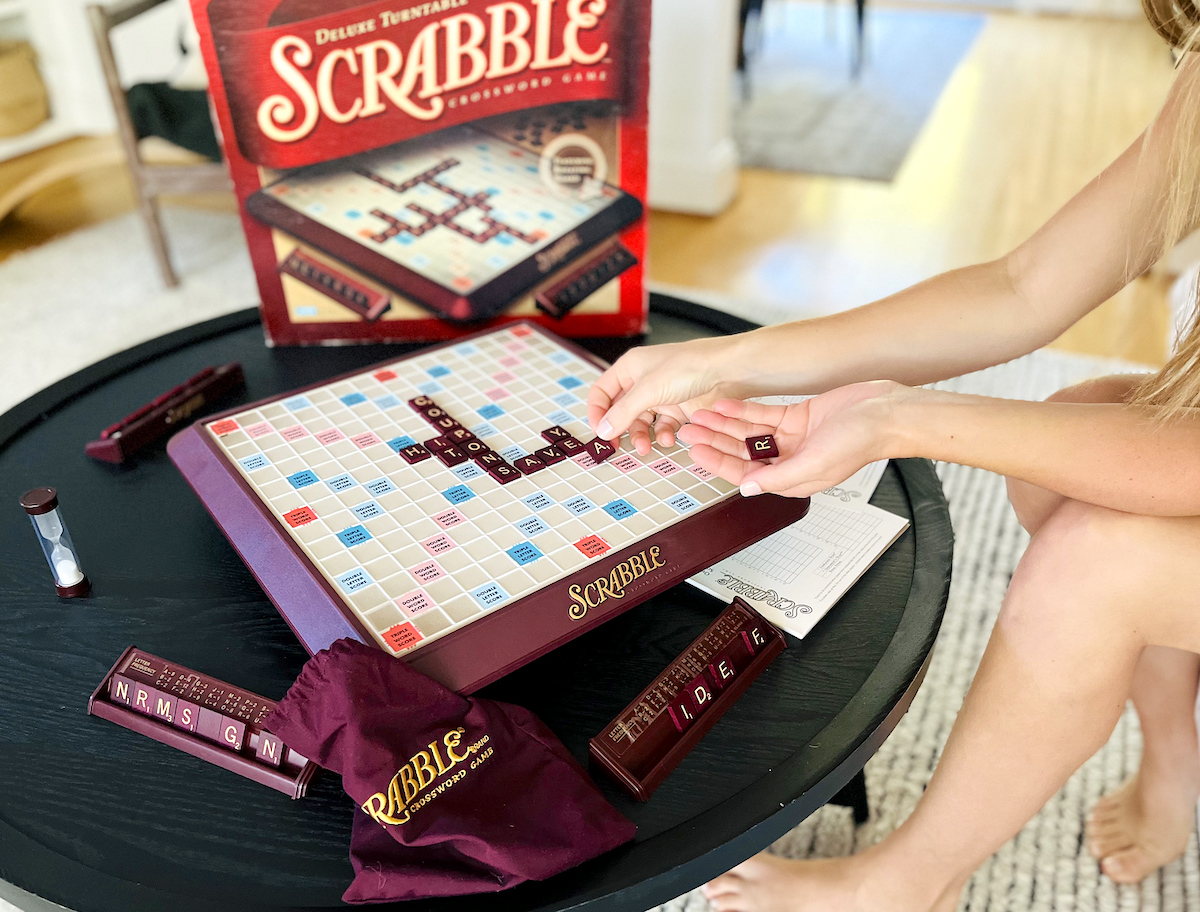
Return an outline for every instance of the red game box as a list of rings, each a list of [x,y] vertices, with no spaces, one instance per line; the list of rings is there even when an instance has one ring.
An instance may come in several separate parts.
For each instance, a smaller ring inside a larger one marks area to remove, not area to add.
[[[649,4],[622,0],[434,0],[422,3],[349,0],[191,0],[228,160],[259,285],[268,344],[441,339],[521,319],[533,319],[565,336],[629,335],[644,331],[647,301],[644,285]]]

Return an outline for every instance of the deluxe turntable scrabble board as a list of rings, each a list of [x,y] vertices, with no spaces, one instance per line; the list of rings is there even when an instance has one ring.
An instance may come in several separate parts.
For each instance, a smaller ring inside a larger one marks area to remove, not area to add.
[[[608,241],[606,263],[616,257],[615,234],[643,215],[640,201],[610,184],[595,182],[589,193],[568,197],[551,191],[539,154],[470,126],[460,126],[397,145],[288,174],[249,197],[246,208],[259,219],[331,255],[454,323],[492,318],[561,267],[583,257],[591,270],[602,264],[584,256]],[[377,319],[382,309],[358,308],[367,319]],[[637,261],[625,251],[621,269]],[[621,270],[606,270],[606,282]],[[286,260],[282,271],[292,274]]]
[[[470,692],[805,515],[809,501],[764,495],[745,500],[733,486],[693,463],[685,446],[659,447],[641,458],[624,439],[612,454],[587,431],[585,399],[605,364],[535,325],[522,323],[464,338],[206,419],[173,437],[168,452],[310,654],[345,636],[376,644],[461,692]]]

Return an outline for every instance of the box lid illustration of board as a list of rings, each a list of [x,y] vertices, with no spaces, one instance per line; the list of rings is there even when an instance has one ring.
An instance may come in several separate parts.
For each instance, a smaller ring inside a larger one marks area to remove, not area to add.
[[[441,339],[518,319],[535,319],[563,335],[630,335],[645,327],[644,265],[649,4],[620,0],[438,0],[414,5],[327,0],[192,0],[218,118],[258,281],[269,344]]]

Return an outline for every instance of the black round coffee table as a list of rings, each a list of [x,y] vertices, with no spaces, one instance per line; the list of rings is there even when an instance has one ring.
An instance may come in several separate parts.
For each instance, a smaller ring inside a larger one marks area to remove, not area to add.
[[[397,355],[401,346],[267,350],[253,310],[167,335],[81,371],[0,416],[0,653],[0,879],[79,911],[335,908],[352,875],[347,856],[352,807],[335,776],[323,775],[298,802],[86,713],[86,699],[122,650],[130,644],[269,697],[280,698],[307,656],[168,458],[161,443],[121,468],[85,458],[83,445],[103,428],[205,366],[237,360],[246,368],[246,402]],[[639,825],[637,841],[566,874],[500,894],[404,904],[405,910],[643,910],[685,892],[765,847],[845,787],[899,721],[920,683],[949,593],[952,536],[946,505],[930,463],[903,459],[890,466],[872,502],[911,519],[912,526],[804,641],[794,641],[645,805],[630,800],[596,773],[612,803]],[[720,604],[682,584],[486,688],[483,694],[532,708],[583,762],[595,734],[713,619]],[[18,495],[39,485],[54,485],[94,593],[86,599],[58,600]],[[744,321],[675,299],[653,296],[650,342],[746,330]],[[587,343],[604,358],[615,358],[630,340]]]

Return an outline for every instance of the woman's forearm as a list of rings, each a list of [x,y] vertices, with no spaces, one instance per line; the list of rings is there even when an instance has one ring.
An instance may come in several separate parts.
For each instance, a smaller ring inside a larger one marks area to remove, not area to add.
[[[891,379],[909,385],[920,385],[979,369],[1025,354],[1050,341],[1057,333],[1026,304],[1009,274],[1005,259],[944,273],[877,302],[834,315],[763,328],[739,337],[722,368],[736,394],[743,397],[803,392],[812,394],[862,380]]]
[[[894,400],[888,420],[887,456],[917,456],[978,467],[1028,482],[1071,498],[1122,511],[1151,515],[1200,515],[1200,413],[1161,423],[1147,410],[1118,404],[1090,404],[1016,401],[925,390],[906,390]]]

